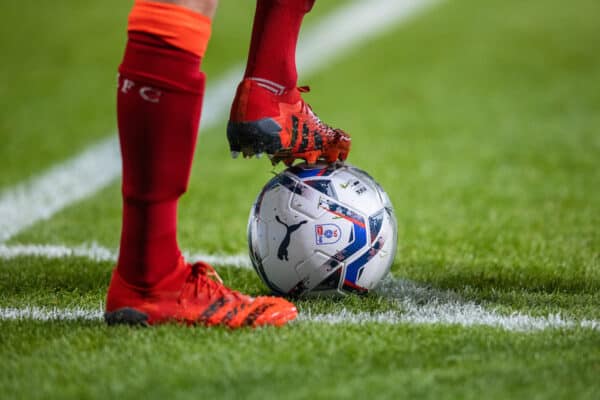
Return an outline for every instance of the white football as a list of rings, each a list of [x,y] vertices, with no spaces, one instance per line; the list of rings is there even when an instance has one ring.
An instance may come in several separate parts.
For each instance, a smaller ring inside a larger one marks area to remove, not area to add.
[[[270,180],[259,194],[250,212],[248,231],[250,257],[255,270],[266,285],[275,293],[281,295],[299,296],[311,293],[353,293],[364,294],[375,288],[389,272],[396,253],[397,239],[397,224],[390,199],[380,185],[364,171],[347,164],[328,165],[322,164],[312,165],[300,164],[289,168]]]

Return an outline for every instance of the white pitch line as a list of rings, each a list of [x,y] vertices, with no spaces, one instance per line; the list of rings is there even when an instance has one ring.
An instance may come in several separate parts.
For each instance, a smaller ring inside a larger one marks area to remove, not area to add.
[[[378,323],[390,324],[441,325],[455,325],[466,327],[486,326],[514,332],[529,332],[550,329],[569,329],[580,328],[591,329],[600,331],[600,321],[586,319],[578,321],[564,317],[559,314],[553,314],[537,317],[518,312],[507,315],[499,313],[480,304],[468,301],[464,302],[456,292],[437,290],[407,280],[390,278],[386,280],[378,290],[379,294],[393,301],[402,310],[377,313],[354,312],[346,309],[334,313],[313,315],[309,313],[299,316],[299,321],[316,322],[334,324],[346,323],[355,324]]]
[[[84,244],[72,247],[64,245],[40,244],[13,244],[9,245],[0,243],[0,259],[7,260],[11,260],[20,257],[42,257],[48,259],[61,259],[75,257],[85,258],[95,262],[117,262],[117,251],[102,246],[94,242],[89,244]],[[242,268],[252,268],[249,256],[245,254],[232,255],[199,253],[192,253],[184,252],[185,258],[193,262],[202,260],[216,266],[222,266]]]
[[[27,306],[23,308],[7,307],[0,308],[0,320],[31,320],[36,321],[79,320],[100,320],[103,316],[103,308],[93,309],[76,307],[72,308],[58,308],[54,307],[50,308],[46,307]]]
[[[111,138],[95,145],[77,156],[51,168],[42,174],[3,192],[0,196],[0,242],[6,240],[40,220],[48,219],[57,212],[69,205],[95,193],[103,187],[111,183],[120,172],[120,160],[117,141],[116,137]]]
[[[378,313],[355,312],[344,310],[335,313],[323,314],[314,314],[309,311],[301,312],[295,323],[313,323],[337,325],[342,324],[360,325],[377,323],[391,325],[405,324],[410,325],[455,325],[467,328],[471,327],[484,326],[496,328],[512,332],[532,332],[553,329],[588,329],[600,331],[600,321],[590,320],[584,320],[578,321],[566,319],[558,315],[551,315],[544,317],[533,317],[519,313],[506,316],[489,312],[479,315],[465,315],[463,308],[459,306],[455,309],[441,306],[432,307],[413,305],[401,312],[393,311]],[[0,307],[0,320],[66,321],[73,320],[91,320],[100,321],[103,317],[103,308],[94,309],[77,307],[73,308],[41,307],[29,306],[24,308],[8,307]],[[405,307],[408,301],[403,301]]]
[[[45,172],[0,194],[0,242],[5,241],[37,222],[48,218],[72,204],[92,195],[111,183],[120,175],[120,155],[116,136],[113,132],[110,138],[104,140],[78,155],[51,168]],[[316,26],[302,35],[298,50],[298,61],[299,69],[305,76],[324,67],[353,47],[368,40],[412,16],[423,8],[432,4],[432,0],[375,0],[371,1],[355,0],[321,19]],[[243,74],[242,67],[236,67],[223,75],[221,79],[207,87],[201,129],[209,129],[223,119],[233,97],[237,83]]]
[[[41,257],[49,259],[60,259],[74,257],[79,257],[88,259],[95,262],[110,261],[115,263],[117,256],[116,251],[103,247],[95,243],[79,245],[72,247],[61,245],[31,244],[21,244],[7,245],[0,242],[0,259],[9,260],[21,257]]]
[[[333,324],[365,324],[370,323],[432,325],[436,324],[449,325],[457,325],[465,327],[486,326],[517,332],[538,331],[548,329],[565,329],[582,328],[600,330],[600,321],[592,320],[575,321],[556,314],[540,317],[536,317],[521,313],[504,315],[477,303],[462,300],[456,292],[436,290],[407,280],[388,278],[377,291],[380,295],[391,300],[401,311],[393,310],[381,313],[356,312],[345,309],[334,313],[322,314],[313,314],[309,309],[299,316],[298,321]],[[95,244],[70,247],[59,245],[0,245],[0,259],[11,259],[24,256],[35,256],[49,258],[83,257],[96,261],[116,261],[116,252]],[[54,320],[74,320],[78,319],[95,320],[102,318],[102,309],[29,307],[22,308],[0,308],[0,320],[26,319],[43,321]],[[227,267],[252,268],[247,254],[229,255],[221,255],[197,253],[189,256],[190,260],[204,260],[216,266]]]
[[[344,310],[335,313],[323,314],[302,314],[298,316],[297,322],[310,322],[336,325],[341,324],[363,325],[376,323],[394,325],[400,324],[415,325],[454,325],[467,328],[474,327],[490,327],[512,332],[532,332],[553,329],[573,329],[578,328],[596,330],[600,331],[600,321],[590,320],[575,321],[563,318],[559,315],[551,315],[544,317],[534,317],[522,314],[515,314],[507,316],[492,313],[476,316],[457,313],[442,307],[431,309],[416,306],[403,312],[391,311],[380,313],[355,312]]]
[[[345,309],[334,313],[314,314],[309,310],[300,313],[296,323],[305,322],[327,324],[368,324],[377,323],[381,324],[438,325],[453,325],[467,327],[487,326],[513,332],[532,332],[553,329],[590,329],[600,331],[600,321],[592,320],[573,320],[554,314],[543,317],[535,317],[520,313],[504,315],[485,309],[481,306],[470,302],[462,303],[458,301],[447,302],[445,298],[457,296],[450,292],[442,292],[418,286],[411,282],[403,280],[389,279],[378,293],[397,302],[403,311],[390,311],[379,313],[355,312]],[[102,320],[103,308],[90,309],[77,307],[73,308],[39,307],[29,306],[24,308],[6,307],[0,308],[0,320],[29,320],[42,321],[65,320]]]
[[[329,65],[333,60],[332,55],[344,54],[352,50],[357,44],[366,42],[398,25],[400,21],[404,22],[420,12],[432,6],[440,0],[359,0],[348,4],[333,13],[311,30],[301,35],[304,42],[298,47],[297,56],[298,71],[303,74],[309,74],[324,66],[315,60],[322,60]],[[381,54],[383,60],[386,56]]]

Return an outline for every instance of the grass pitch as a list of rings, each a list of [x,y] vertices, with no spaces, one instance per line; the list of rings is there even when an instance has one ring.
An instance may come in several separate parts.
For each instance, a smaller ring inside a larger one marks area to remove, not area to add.
[[[558,1],[493,1],[454,0],[443,2],[422,15],[352,50],[308,78],[301,75],[301,84],[310,83],[314,91],[307,99],[324,120],[351,132],[354,142],[350,162],[370,172],[388,190],[400,222],[400,241],[393,274],[434,289],[451,291],[463,302],[476,303],[498,315],[559,316],[575,321],[600,320],[600,41],[600,3],[592,0]],[[585,328],[514,332],[487,326],[430,325],[373,323],[333,325],[303,321],[285,328],[235,331],[168,326],[149,329],[107,328],[99,320],[45,321],[0,319],[0,387],[4,398],[355,398],[599,398],[600,330]],[[28,37],[27,44],[3,41],[0,94],[5,101],[0,111],[0,192],[79,152],[115,130],[113,80],[122,50],[128,4],[114,0],[95,5],[64,0],[52,5],[3,4],[2,37]],[[180,207],[180,239],[183,249],[236,255],[246,251],[245,228],[250,203],[272,173],[267,161],[229,160],[223,123],[201,133],[190,188]],[[0,260],[0,308],[42,307],[100,309],[113,264],[81,258],[20,257]],[[120,184],[116,183],[21,233],[5,244],[61,244],[73,246],[94,242],[111,249],[117,248],[120,225]],[[211,79],[243,60],[246,53],[253,4],[223,2],[204,67]],[[403,313],[401,304],[373,295],[366,299],[308,300],[298,303],[302,313],[366,312],[376,315],[392,310]],[[255,294],[267,292],[252,271],[222,267],[218,271],[233,287]],[[309,25],[345,2],[319,2],[307,20]]]

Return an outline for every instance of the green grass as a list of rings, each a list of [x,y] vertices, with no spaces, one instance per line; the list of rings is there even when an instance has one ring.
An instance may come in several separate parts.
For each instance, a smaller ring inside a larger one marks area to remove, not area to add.
[[[324,120],[348,130],[354,137],[350,162],[370,172],[389,192],[399,220],[400,242],[393,275],[443,290],[502,314],[521,313],[538,316],[559,314],[566,318],[600,320],[600,43],[600,2],[580,0],[565,4],[556,0],[499,1],[452,0],[335,60],[311,77],[301,76],[314,90],[307,98]],[[152,329],[109,329],[99,322],[38,322],[0,321],[0,386],[6,398],[279,398],[555,398],[597,398],[600,388],[600,335],[597,330],[576,329],[518,333],[483,327],[366,324],[333,326],[302,322],[285,328],[235,332],[175,327]],[[6,82],[0,85],[0,95],[11,100],[0,111],[1,188],[5,188],[79,151],[114,130],[114,73],[122,51],[124,22],[129,4],[114,2],[93,6],[63,0],[54,6],[0,4],[7,23],[1,27],[3,53],[12,55],[0,67]],[[223,121],[213,129],[202,130],[188,194],[181,200],[179,240],[185,250],[232,254],[246,252],[245,226],[251,202],[273,171],[266,161],[233,161],[228,158]],[[24,257],[0,261],[0,307],[101,307],[112,265],[75,257],[62,260]],[[92,241],[116,249],[120,227],[120,186],[116,184],[17,235],[10,243],[53,243],[74,245]],[[223,2],[204,66],[210,79],[244,59],[253,4]],[[366,299],[306,300],[298,303],[301,312],[365,311],[374,313],[402,307],[387,298],[372,296]],[[218,268],[226,283],[255,295],[267,291],[252,271]],[[322,2],[307,19],[309,24],[342,2]],[[29,38],[28,44],[5,41],[14,31]],[[25,24],[16,24],[24,6],[31,17]]]
[[[597,397],[597,377],[600,366],[600,340],[597,334],[589,331],[562,332],[556,331],[525,335],[516,335],[483,328],[471,329],[375,325],[338,327],[307,324],[278,329],[244,330],[235,332],[219,329],[208,330],[176,327],[162,327],[154,329],[108,328],[98,323],[61,323],[1,322],[3,396],[11,397],[45,398],[59,396],[63,398],[237,398],[260,399],[266,398],[315,399],[374,397],[379,398],[565,398],[592,399]],[[23,376],[36,385],[23,386]]]

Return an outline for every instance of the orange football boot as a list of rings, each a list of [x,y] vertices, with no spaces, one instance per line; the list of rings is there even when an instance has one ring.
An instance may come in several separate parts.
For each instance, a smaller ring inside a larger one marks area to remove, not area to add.
[[[237,158],[241,151],[244,157],[257,156],[267,153],[273,164],[283,161],[290,166],[294,160],[300,158],[312,165],[318,160],[332,163],[347,158],[351,145],[351,137],[342,130],[329,127],[319,119],[308,104],[303,101],[301,94],[308,91],[308,87],[286,88],[271,81],[259,78],[246,78],[239,85],[233,102],[227,130],[227,134],[233,158]]]
[[[122,324],[137,325],[151,325],[172,322],[178,322],[190,325],[219,326],[226,326],[230,328],[257,327],[267,325],[280,326],[297,317],[297,310],[293,304],[282,298],[262,296],[254,298],[230,289],[223,285],[222,281],[214,269],[208,264],[201,262],[188,264],[181,257],[177,269],[152,288],[141,288],[133,286],[124,281],[115,268],[108,291],[106,305],[105,320],[108,325]]]

